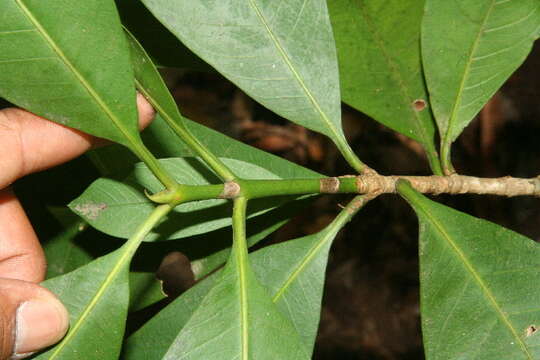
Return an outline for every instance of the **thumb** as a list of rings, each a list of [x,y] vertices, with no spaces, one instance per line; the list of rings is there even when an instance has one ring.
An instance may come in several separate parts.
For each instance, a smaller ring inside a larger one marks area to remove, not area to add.
[[[59,341],[65,334],[69,325],[69,317],[67,311],[57,298],[48,290],[36,284],[19,280],[0,278],[0,359],[22,359],[38,351]]]

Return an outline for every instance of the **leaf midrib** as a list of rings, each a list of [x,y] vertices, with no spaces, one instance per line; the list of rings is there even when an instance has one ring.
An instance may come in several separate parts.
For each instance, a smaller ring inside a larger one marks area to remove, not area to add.
[[[321,248],[325,245],[327,241],[332,240],[332,236],[335,235],[334,227],[327,229],[327,231],[320,241],[316,242],[309,251],[307,255],[297,264],[294,270],[278,290],[272,299],[273,303],[277,303],[287,290],[292,284],[300,275],[318,253]]]
[[[248,0],[253,10],[256,14],[259,20],[265,29],[272,42],[278,51],[281,57],[308,98],[315,108],[316,111],[335,137],[335,141],[342,143],[343,141],[343,137],[328,117],[304,82],[289,58],[283,47],[276,36],[273,32],[261,11],[254,0]]]
[[[88,92],[92,98],[111,120],[112,122],[132,146],[136,146],[137,142],[136,140],[123,125],[117,117],[85,78],[75,67],[56,43],[41,24],[34,16],[28,7],[23,2],[23,0],[14,0],[24,14],[35,27],[40,35],[44,38],[45,41],[57,55]]]
[[[443,225],[428,211],[424,208],[420,202],[416,202],[416,206],[433,225],[452,248],[467,270],[480,288],[500,319],[506,326],[522,350],[529,360],[534,360],[527,347],[520,337],[518,333],[498,303],[496,298],[473,265],[445,229]]]
[[[85,320],[90,314],[109,286],[123,267],[131,257],[133,250],[138,246],[138,242],[133,243],[127,243],[126,246],[121,248],[123,252],[118,261],[106,277],[98,290],[79,317],[74,325],[69,331],[62,341],[54,348],[54,350],[48,359],[55,359],[69,343],[73,337],[77,334],[78,330],[84,325]]]
[[[374,39],[384,58],[390,70],[390,72],[398,84],[399,93],[404,101],[409,111],[413,115],[415,127],[420,134],[422,140],[422,144],[431,151],[435,152],[432,139],[430,139],[422,125],[422,119],[418,111],[413,110],[412,104],[407,103],[412,98],[410,94],[401,74],[397,69],[397,66],[388,53],[376,27],[372,23],[372,21],[366,13],[363,7],[366,6],[359,3],[358,5],[361,15],[365,20],[367,25],[370,29]]]
[[[473,62],[473,55],[477,50],[489,18],[495,6],[496,0],[492,0],[492,2],[485,16],[477,34],[474,42],[470,49],[465,67],[458,91],[455,98],[454,105],[451,112],[446,131],[444,135],[443,143],[443,147],[449,146],[451,142],[452,132],[453,125],[456,120],[458,111],[461,104],[463,94],[465,89],[465,85],[469,77],[470,69]]]

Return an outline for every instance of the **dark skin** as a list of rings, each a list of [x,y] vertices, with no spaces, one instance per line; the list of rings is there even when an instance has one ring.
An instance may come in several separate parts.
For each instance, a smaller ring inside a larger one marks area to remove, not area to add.
[[[93,147],[103,145],[103,140],[52,122],[20,109],[11,108],[0,111],[0,351],[0,359],[21,359],[60,340],[65,334],[69,325],[67,312],[55,295],[39,285],[45,278],[46,264],[44,254],[38,239],[21,205],[9,186],[18,179],[28,174],[44,170],[58,165],[77,157]],[[150,105],[142,96],[138,95],[139,121],[142,129],[153,120],[154,111]]]

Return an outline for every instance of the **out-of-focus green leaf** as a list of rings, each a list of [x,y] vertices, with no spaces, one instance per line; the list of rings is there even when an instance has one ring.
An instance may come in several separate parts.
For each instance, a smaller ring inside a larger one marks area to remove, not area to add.
[[[345,155],[352,153],[341,128],[341,118],[338,67],[334,40],[325,1],[321,0],[306,1],[300,0],[290,0],[285,3],[254,0],[240,2],[228,0],[224,1],[188,1],[174,0],[168,1],[144,0],[142,1],[155,16],[162,23],[188,47],[253,98],[276,113],[301,125],[329,136]]]
[[[153,210],[154,206],[144,193],[144,189],[154,193],[162,190],[162,186],[152,175],[146,166],[141,163],[135,168],[134,174],[122,183],[117,181],[105,178],[98,179],[79,197],[70,204],[70,208],[82,217],[90,224],[97,229],[113,236],[127,238],[132,234],[137,225],[147,217]],[[187,203],[180,205],[168,216],[168,220],[156,228],[145,240],[150,241],[157,239],[177,239],[207,232],[230,225],[230,207],[227,201],[215,199]],[[173,158],[160,160],[161,165],[180,183],[191,185],[199,185],[219,182],[211,172],[194,158]],[[230,159],[221,160],[242,177],[249,179],[275,179],[280,178],[260,167],[246,162]],[[291,198],[270,198],[253,201],[251,216],[261,214]]]
[[[338,52],[342,98],[344,102],[368,115],[387,126],[421,143],[426,151],[434,171],[440,173],[440,165],[434,143],[435,123],[430,109],[427,91],[421,67],[420,40],[420,33],[424,4],[424,0],[405,1],[401,0],[389,0],[385,1],[373,0],[362,1],[356,0],[327,0],[331,18]]]
[[[451,360],[458,359],[482,360],[493,359],[524,359],[531,360],[540,358],[540,334],[535,330],[540,322],[540,310],[538,304],[540,292],[540,245],[531,240],[500,226],[465,214],[432,201],[415,191],[405,182],[397,186],[401,194],[411,204],[419,218],[420,226],[420,237],[419,241],[420,263],[422,330],[427,360]]]
[[[138,118],[129,52],[114,3],[108,0],[91,0],[80,2],[65,0],[38,1],[34,0],[2,0],[0,4],[0,88],[0,96],[19,106],[46,118],[125,145],[132,148],[141,145],[138,133]]]
[[[488,100],[524,60],[530,51],[540,29],[540,2],[536,0],[479,0],[475,1],[455,0],[447,1],[427,0],[422,31],[422,55],[426,78],[430,95],[430,101],[441,136],[441,157],[445,168],[451,171],[450,154],[450,146]]]

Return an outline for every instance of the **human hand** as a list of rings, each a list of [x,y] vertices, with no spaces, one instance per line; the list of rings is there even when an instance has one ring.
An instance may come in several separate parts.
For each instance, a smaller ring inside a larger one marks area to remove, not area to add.
[[[79,156],[92,147],[104,143],[103,140],[49,121],[19,109],[11,108],[0,111],[0,359],[22,359],[41,349],[57,342],[65,335],[69,325],[69,318],[66,309],[52,293],[38,284],[45,278],[46,264],[44,254],[36,235],[19,202],[8,186],[20,177],[55,166]],[[154,111],[150,104],[139,93],[137,98],[140,127],[144,129],[153,119]]]

